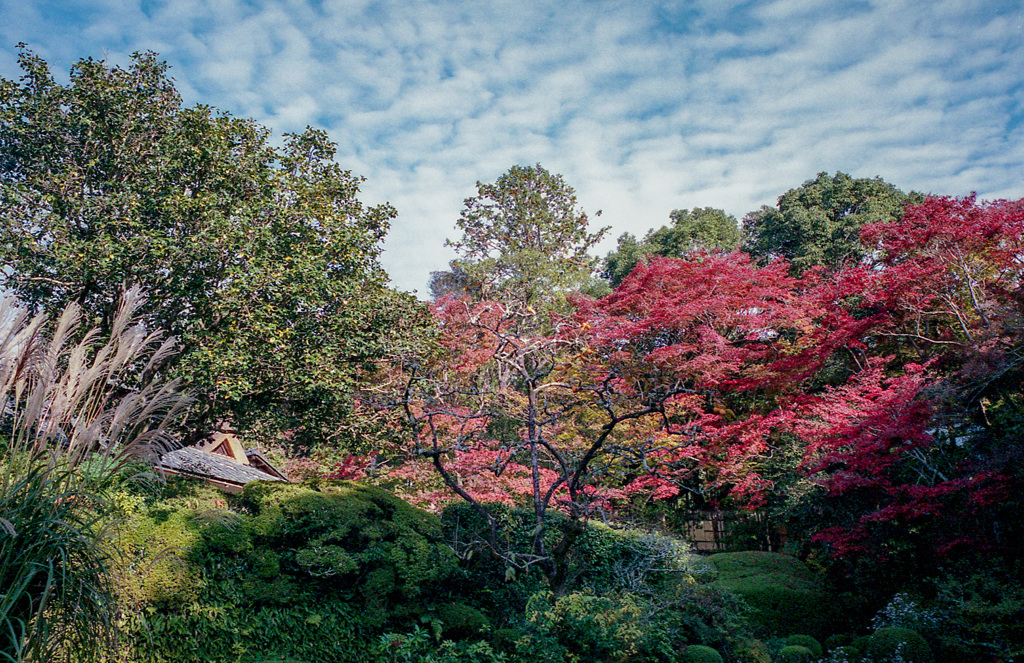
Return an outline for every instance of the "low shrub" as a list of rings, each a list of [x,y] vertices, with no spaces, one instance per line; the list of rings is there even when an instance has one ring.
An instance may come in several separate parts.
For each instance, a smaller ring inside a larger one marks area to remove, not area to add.
[[[444,637],[456,639],[462,639],[479,636],[490,629],[490,623],[486,615],[474,607],[460,603],[443,604],[434,611],[441,625],[441,632]]]
[[[359,611],[339,600],[322,602],[314,606],[265,606],[245,607],[228,602],[215,603],[208,598],[206,603],[172,610],[162,610],[144,615],[127,616],[121,626],[134,636],[118,660],[134,663],[172,663],[180,661],[236,661],[240,663],[256,663],[275,660],[294,660],[306,663],[366,663],[372,659],[371,632],[361,620]]]
[[[867,652],[870,657],[879,663],[895,660],[897,656],[905,663],[931,663],[933,656],[931,649],[926,641],[920,634],[913,630],[900,627],[885,627],[875,631],[871,637]]]
[[[391,632],[381,635],[377,640],[371,661],[393,663],[505,663],[510,659],[504,654],[495,650],[489,643],[482,641],[464,641],[438,640],[426,629],[416,625],[412,630],[405,632]]]
[[[853,640],[853,636],[846,633],[829,635],[824,642],[824,648],[828,653],[840,647],[841,647],[850,645]]]
[[[720,653],[716,650],[708,646],[700,645],[690,645],[682,652],[681,663],[723,663],[723,659]]]
[[[872,636],[868,635],[863,636],[859,636],[855,638],[850,642],[849,646],[864,655],[868,654],[871,648]]]
[[[173,497],[138,511],[122,524],[119,541],[130,563],[117,578],[122,608],[121,629],[130,635],[123,658],[132,663],[157,663],[176,660],[253,662],[275,657],[311,662],[367,661],[372,632],[388,624],[400,627],[411,618],[430,613],[443,582],[456,570],[456,559],[442,541],[439,519],[412,507],[382,490],[336,480],[301,484],[250,484],[239,498],[231,498],[231,510],[208,508],[215,499],[227,506],[223,495],[209,496],[200,485],[172,487]],[[458,620],[452,612],[453,630],[475,631],[471,623],[486,618],[466,605]]]
[[[780,649],[777,655],[777,663],[809,663],[816,659],[811,649],[807,647],[799,645],[786,645]]]
[[[533,633],[554,640],[569,654],[584,660],[612,661],[621,662],[637,660],[637,655],[645,650],[650,632],[645,626],[643,613],[636,600],[628,596],[617,600],[610,598],[578,593],[572,593],[556,598],[549,592],[542,592],[530,599],[526,613]]]
[[[811,636],[798,634],[794,634],[789,636],[786,640],[786,645],[796,645],[805,647],[810,650],[815,658],[821,658],[824,653],[823,648],[817,639]]]

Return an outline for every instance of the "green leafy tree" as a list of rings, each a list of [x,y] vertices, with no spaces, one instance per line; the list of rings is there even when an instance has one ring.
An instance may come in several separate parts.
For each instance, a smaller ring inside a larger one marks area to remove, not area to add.
[[[73,65],[69,85],[56,84],[45,62],[29,52],[21,53],[21,81],[0,80],[0,264],[4,265],[0,284],[34,307],[55,311],[74,301],[108,333],[121,289],[141,284],[150,296],[143,312],[148,323],[177,337],[182,352],[154,369],[185,377],[199,395],[206,419],[232,414],[244,424],[258,414],[275,413],[281,425],[324,434],[337,432],[351,383],[368,362],[388,352],[400,330],[413,328],[424,315],[412,298],[392,291],[378,262],[380,244],[396,211],[388,205],[365,207],[357,198],[361,179],[336,165],[334,144],[320,130],[287,136],[280,149],[268,144],[269,131],[251,120],[231,117],[204,106],[184,108],[164,65],[153,53],[136,54],[126,70],[87,58]]]
[[[741,244],[742,236],[737,219],[718,208],[700,208],[675,210],[670,215],[670,224],[648,232],[641,243],[628,232],[619,237],[617,250],[608,254],[604,260],[603,276],[616,288],[640,261],[652,256],[681,258],[694,251],[732,251]]]
[[[744,225],[746,236],[744,248],[753,256],[765,262],[781,257],[790,262],[792,274],[797,275],[814,266],[822,266],[831,271],[864,259],[867,249],[860,244],[860,228],[869,223],[899,220],[906,205],[923,202],[923,195],[913,192],[908,194],[879,178],[854,178],[839,171],[832,177],[825,172],[780,196],[776,207],[765,206],[745,216]]]
[[[560,303],[568,293],[590,286],[596,262],[587,252],[603,237],[606,227],[589,234],[587,215],[578,205],[574,190],[559,175],[550,173],[539,164],[535,166],[514,166],[492,184],[477,183],[478,195],[466,199],[457,227],[464,233],[461,239],[447,242],[461,256],[451,263],[453,273],[473,285],[481,298],[512,302],[525,307]]]
[[[663,227],[648,234],[648,241],[659,249],[658,255],[669,257],[680,257],[694,250],[717,251],[729,251],[738,247],[742,238],[738,222],[734,216],[726,214],[722,209],[707,207],[701,208],[675,210],[670,215],[671,225]]]
[[[640,262],[645,260],[655,252],[652,246],[645,242],[638,241],[637,237],[630,233],[624,233],[617,239],[617,249],[607,254],[603,261],[603,266],[601,274],[609,283],[612,288],[617,288]]]

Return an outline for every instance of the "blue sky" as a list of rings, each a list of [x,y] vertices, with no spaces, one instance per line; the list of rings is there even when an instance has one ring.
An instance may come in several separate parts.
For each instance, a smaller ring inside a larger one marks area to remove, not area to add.
[[[24,41],[63,77],[76,60],[89,56],[124,65],[133,51],[154,50],[166,61],[187,104],[204,103],[263,123],[277,133],[323,127],[338,144],[341,165],[367,178],[361,198],[367,203],[390,202],[399,210],[381,260],[398,288],[423,292],[431,270],[444,269],[452,255],[443,245],[476,181],[492,181],[514,164],[541,164],[575,187],[582,207],[612,229],[600,253],[614,248],[614,238],[626,230],[639,235],[666,222],[672,209],[714,206],[740,217],[823,171],[882,178],[906,190],[997,198],[1024,198],[1024,11],[1019,0],[738,1],[460,0],[409,1],[327,0],[0,0],[0,76],[17,77],[17,42]]]

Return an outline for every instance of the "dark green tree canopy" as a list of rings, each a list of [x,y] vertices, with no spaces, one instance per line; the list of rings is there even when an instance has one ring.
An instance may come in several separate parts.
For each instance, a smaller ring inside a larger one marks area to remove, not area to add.
[[[357,199],[361,178],[337,166],[334,146],[320,130],[287,136],[281,149],[268,144],[269,131],[251,120],[235,118],[203,106],[184,108],[164,65],[153,53],[136,54],[126,70],[87,58],[74,65],[67,87],[55,82],[45,62],[27,51],[19,58],[24,74],[20,81],[0,80],[0,284],[37,309],[57,310],[74,300],[101,326],[110,325],[121,290],[140,284],[149,296],[144,312],[148,324],[177,336],[182,351],[166,370],[188,379],[212,417],[232,413],[244,420],[247,413],[273,406],[288,426],[336,421],[354,375],[372,359],[388,352],[398,333],[423,319],[411,297],[392,292],[378,261],[380,244],[396,211],[388,205],[366,207]]]
[[[732,251],[740,245],[742,237],[739,225],[735,217],[720,209],[707,207],[701,208],[675,210],[670,215],[670,224],[648,232],[641,243],[628,232],[619,237],[617,250],[605,256],[602,274],[616,288],[640,261],[652,256],[681,258],[694,251]]]
[[[453,263],[448,270],[444,270],[431,272],[428,287],[432,301],[437,301],[448,295],[459,297],[479,297],[480,284],[467,274],[461,265]]]
[[[478,195],[466,199],[457,226],[463,233],[461,240],[448,242],[461,257],[452,262],[452,273],[482,297],[514,301],[526,306],[559,301],[567,293],[585,288],[590,284],[596,261],[587,253],[603,236],[608,228],[603,228],[594,233],[587,233],[588,217],[578,205],[574,190],[559,175],[550,173],[539,165],[533,166],[514,166],[492,184],[477,183]]]
[[[907,194],[878,177],[854,179],[841,171],[832,176],[824,172],[799,187],[788,191],[779,198],[777,207],[764,206],[759,210],[749,213],[744,220],[746,239],[744,248],[763,263],[779,257],[788,260],[795,276],[816,265],[835,270],[846,264],[864,259],[865,251],[860,244],[860,227],[872,222],[898,220],[907,204],[921,203],[925,196],[914,192]]]

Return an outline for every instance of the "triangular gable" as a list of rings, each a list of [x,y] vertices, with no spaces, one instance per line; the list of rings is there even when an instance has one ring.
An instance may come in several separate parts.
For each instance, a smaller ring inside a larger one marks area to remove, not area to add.
[[[220,422],[216,431],[207,442],[197,445],[200,450],[224,456],[239,464],[246,465],[250,464],[244,448],[238,439],[235,430],[226,422]]]

